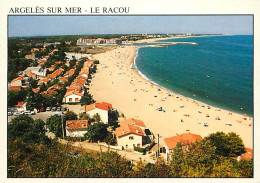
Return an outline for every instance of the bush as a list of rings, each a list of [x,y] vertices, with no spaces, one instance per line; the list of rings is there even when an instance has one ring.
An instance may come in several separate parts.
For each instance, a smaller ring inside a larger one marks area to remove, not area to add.
[[[134,146],[134,150],[142,153],[145,155],[146,153],[146,148],[142,148]]]

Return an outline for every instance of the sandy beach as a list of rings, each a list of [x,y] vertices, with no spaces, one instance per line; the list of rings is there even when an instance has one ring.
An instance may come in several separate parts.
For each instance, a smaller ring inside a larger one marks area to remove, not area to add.
[[[124,114],[126,118],[135,118],[144,121],[147,127],[155,134],[159,134],[164,138],[187,132],[198,134],[204,137],[211,133],[219,131],[228,132],[235,132],[240,135],[243,140],[246,147],[253,148],[253,119],[249,117],[222,109],[210,106],[169,91],[153,84],[141,77],[136,70],[131,68],[132,63],[136,54],[136,46],[126,46],[124,47],[119,47],[113,50],[94,55],[94,58],[100,61],[97,72],[94,77],[90,87],[90,92],[93,96],[95,100],[99,102],[104,101],[112,104],[115,109]],[[151,42],[155,41],[154,39],[150,39],[142,42]],[[157,109],[162,106],[163,112]],[[204,126],[204,122],[208,124],[208,126]],[[167,96],[170,92],[171,96]]]

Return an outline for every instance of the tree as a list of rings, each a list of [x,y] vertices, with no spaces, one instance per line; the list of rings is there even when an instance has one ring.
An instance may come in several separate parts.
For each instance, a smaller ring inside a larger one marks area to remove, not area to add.
[[[245,152],[244,147],[244,145],[242,139],[236,133],[232,132],[226,134],[223,132],[218,132],[210,134],[207,138],[206,136],[206,140],[209,140],[216,148],[216,154],[221,155],[227,157],[233,157],[238,156],[244,153]]]
[[[39,143],[45,140],[46,139],[45,134],[44,122],[42,120],[38,119],[34,121],[31,117],[25,115],[21,115],[21,116],[16,117],[13,119],[11,121],[8,125],[8,138],[10,139],[14,139],[19,138],[23,141],[27,143]]]
[[[93,114],[93,118],[94,122],[98,122],[97,123],[101,122],[101,118],[99,114],[98,113],[94,115]]]
[[[66,123],[67,120],[77,120],[77,115],[72,111],[65,111],[67,112],[63,115],[63,119]]]
[[[108,125],[112,127],[113,131],[114,130],[118,127],[119,127],[118,120],[119,114],[117,110],[111,110],[111,108],[108,112]]]
[[[107,125],[102,123],[96,123],[92,125],[90,125],[87,129],[87,133],[85,134],[85,138],[93,142],[100,141],[98,140],[103,141],[105,139],[108,134],[107,127]]]
[[[79,115],[79,119],[82,120],[90,120],[90,115],[86,113],[80,113]]]
[[[93,97],[92,99],[92,95],[87,94],[87,95],[82,96],[80,102],[85,105],[88,105],[94,102]]]
[[[46,124],[49,130],[55,134],[57,138],[58,137],[62,137],[62,121],[61,116],[57,115],[52,115],[54,116],[50,116],[48,119],[47,117]]]

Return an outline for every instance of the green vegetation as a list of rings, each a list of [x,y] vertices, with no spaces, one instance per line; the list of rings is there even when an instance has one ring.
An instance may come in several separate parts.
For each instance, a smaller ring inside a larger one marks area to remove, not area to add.
[[[209,140],[212,144],[212,145],[216,147],[216,154],[227,157],[233,157],[238,156],[244,153],[244,145],[242,140],[238,135],[233,132],[226,134],[222,132],[218,132],[211,134],[205,139]]]
[[[106,124],[97,122],[92,125],[88,126],[87,131],[87,133],[85,135],[85,139],[87,139],[92,142],[103,141],[104,141],[104,140],[108,135],[107,126]]]
[[[179,143],[175,148],[171,156],[171,160],[167,163],[160,161],[155,164],[139,161],[136,166],[115,152],[104,152],[98,153],[90,152],[86,152],[81,149],[74,149],[69,145],[58,144],[56,140],[49,140],[45,135],[44,122],[40,120],[34,120],[27,116],[22,115],[13,119],[8,125],[8,177],[72,177],[70,178],[89,177],[136,177],[143,178],[147,177],[151,178],[156,177],[242,177],[253,177],[253,160],[245,160],[237,161],[231,157],[225,157],[217,154],[217,148],[210,141],[205,138],[192,144],[183,146]],[[105,124],[100,123],[95,123],[89,130],[89,135],[94,141],[98,138],[95,134],[99,133],[102,134],[107,133]],[[62,124],[54,122],[60,120],[60,116],[53,116],[52,119],[54,124]],[[113,141],[113,135],[108,133],[110,140]],[[142,148],[134,148],[141,151]],[[62,128],[59,125],[58,129]]]
[[[56,137],[62,137],[62,121],[61,116],[57,115],[52,115],[54,116],[50,116],[46,121],[46,124],[49,130],[54,133]]]

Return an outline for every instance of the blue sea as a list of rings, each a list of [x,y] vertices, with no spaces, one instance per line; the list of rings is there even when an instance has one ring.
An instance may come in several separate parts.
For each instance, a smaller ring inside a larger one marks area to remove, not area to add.
[[[195,42],[199,45],[182,44],[166,46],[167,47],[147,47],[139,48],[135,62],[137,68],[142,74],[146,78],[163,87],[187,97],[218,107],[243,114],[246,113],[251,116],[253,115],[253,36],[249,35],[237,35],[233,36],[222,36],[196,37],[173,39],[166,40],[169,42]]]

